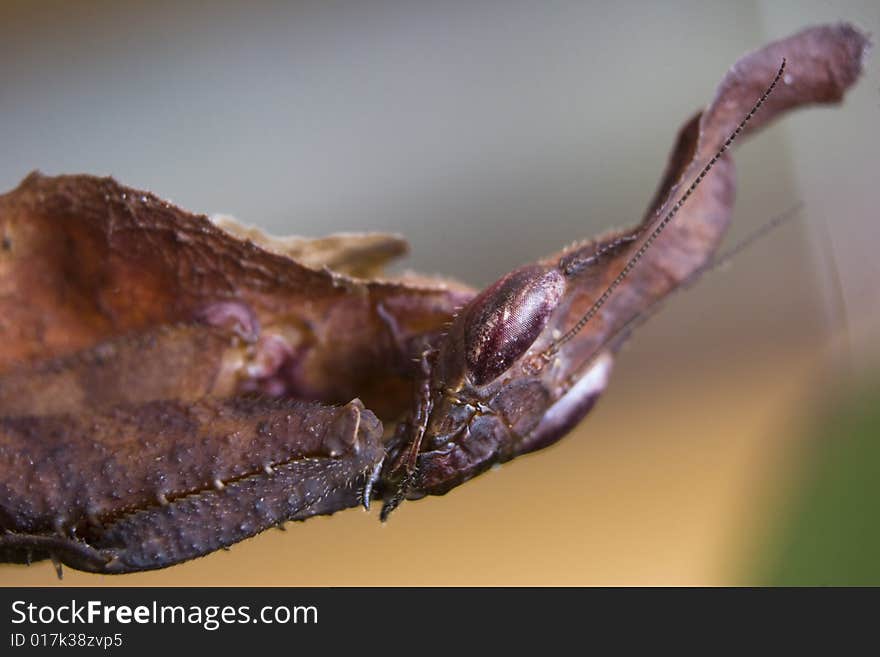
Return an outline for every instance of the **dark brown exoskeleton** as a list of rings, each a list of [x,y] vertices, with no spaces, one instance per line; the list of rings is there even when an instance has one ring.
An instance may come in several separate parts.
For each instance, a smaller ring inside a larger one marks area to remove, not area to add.
[[[403,249],[399,237],[347,236],[321,240],[278,240],[236,225],[220,227],[149,194],[91,176],[30,177],[0,200],[0,561],[19,563],[48,558],[88,572],[119,573],[166,567],[228,546],[271,527],[383,499],[382,519],[404,500],[445,493],[493,465],[553,444],[584,418],[606,386],[617,351],[634,322],[671,293],[692,281],[709,265],[730,221],[735,186],[730,144],[796,106],[839,101],[858,77],[869,41],[851,25],[815,27],[746,55],[725,77],[713,101],[682,128],[660,186],[639,227],[575,245],[506,275],[479,294],[452,281],[414,275],[388,280],[375,267]]]

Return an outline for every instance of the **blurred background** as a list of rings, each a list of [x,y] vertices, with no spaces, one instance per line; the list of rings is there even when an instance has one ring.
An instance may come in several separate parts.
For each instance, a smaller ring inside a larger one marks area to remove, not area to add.
[[[639,2],[251,2],[0,2],[0,189],[12,189],[27,172],[108,174],[195,211],[226,213],[275,233],[313,235],[355,230],[400,232],[412,242],[407,268],[451,274],[477,286],[576,239],[637,222],[654,191],[677,129],[712,96],[721,77],[742,53],[814,23],[847,20],[876,36],[880,31],[880,6],[875,1]],[[621,356],[605,398],[577,430],[553,448],[517,460],[442,497],[404,504],[387,525],[358,509],[266,533],[226,551],[163,571],[112,578],[67,571],[62,585],[684,584],[880,584],[880,409],[880,261],[877,257],[880,81],[876,52],[865,75],[840,109],[812,109],[788,117],[736,151],[740,185],[730,244],[800,202],[798,219],[773,233],[667,306],[637,333]],[[55,585],[54,570],[46,563],[30,567],[0,566],[0,585]]]

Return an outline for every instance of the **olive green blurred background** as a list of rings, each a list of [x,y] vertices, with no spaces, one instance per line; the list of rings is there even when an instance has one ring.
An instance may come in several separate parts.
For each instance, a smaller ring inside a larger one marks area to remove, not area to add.
[[[403,232],[413,245],[406,267],[451,274],[478,285],[574,240],[637,221],[653,192],[675,133],[683,121],[710,99],[725,70],[744,52],[815,23],[847,19],[875,35],[880,31],[877,2],[493,2],[364,2],[214,3],[0,2],[0,189],[10,189],[29,171],[109,174],[196,211],[228,213],[277,233],[316,235],[347,229]],[[801,201],[798,217],[677,298],[637,333],[620,359],[605,398],[576,432],[553,448],[512,462],[446,495],[404,505],[386,526],[359,509],[270,532],[218,554],[167,570],[114,578],[67,572],[63,584],[99,585],[616,584],[880,584],[880,526],[875,509],[880,499],[880,261],[877,257],[880,81],[875,53],[866,75],[841,108],[810,110],[789,117],[737,151],[740,186],[730,243]],[[55,585],[52,566],[0,567],[0,584]]]

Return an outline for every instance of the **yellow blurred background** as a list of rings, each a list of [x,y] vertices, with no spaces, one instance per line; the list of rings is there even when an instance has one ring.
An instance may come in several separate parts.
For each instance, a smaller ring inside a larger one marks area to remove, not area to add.
[[[274,232],[316,235],[345,229],[403,232],[414,246],[406,267],[451,274],[479,286],[572,240],[635,222],[652,194],[679,124],[709,100],[726,69],[744,52],[814,23],[846,19],[876,35],[880,30],[880,10],[874,2],[649,3],[509,2],[486,0],[472,3],[332,2],[178,4],[157,2],[0,2],[0,188],[10,189],[29,171],[109,174],[197,211],[229,213]],[[851,557],[879,544],[870,514],[880,491],[869,486],[857,500],[827,492],[820,480],[850,491],[880,469],[880,423],[874,423],[880,367],[877,158],[880,81],[875,57],[842,108],[805,111],[787,118],[737,151],[740,186],[730,243],[801,201],[798,221],[783,227],[677,298],[638,332],[619,359],[606,396],[579,429],[551,449],[516,460],[443,496],[406,504],[382,527],[375,513],[354,510],[265,533],[223,552],[163,571],[115,577],[66,572],[62,585],[311,585],[880,583],[880,566]],[[45,563],[30,567],[0,566],[1,585],[56,585],[53,568]],[[852,418],[868,408],[867,440],[850,442],[834,408]],[[855,569],[841,575],[826,554],[848,559]],[[840,540],[823,551],[817,538],[830,532]],[[843,469],[830,479],[822,468],[833,462]],[[869,471],[848,475],[855,462]]]

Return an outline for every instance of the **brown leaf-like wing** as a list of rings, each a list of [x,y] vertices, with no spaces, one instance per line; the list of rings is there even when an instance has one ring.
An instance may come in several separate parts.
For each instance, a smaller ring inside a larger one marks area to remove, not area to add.
[[[203,216],[190,214],[148,193],[125,187],[111,179],[86,176],[47,177],[33,173],[16,189],[0,198],[0,370],[66,356],[114,337],[167,324],[203,322],[237,332],[257,345],[254,360],[274,364],[274,370],[252,367],[258,389],[264,382],[270,391],[338,403],[358,395],[387,415],[398,414],[408,401],[409,368],[423,337],[439,331],[458,307],[473,294],[464,286],[440,283],[413,285],[406,282],[353,279],[325,269],[317,270],[222,231]]]
[[[208,396],[221,397],[232,395],[238,387],[247,357],[248,345],[227,332],[207,326],[191,324],[159,327],[108,339],[91,348],[66,356],[20,365],[0,374],[0,416],[45,415],[103,410],[120,405],[134,405],[159,400],[196,401]]]

